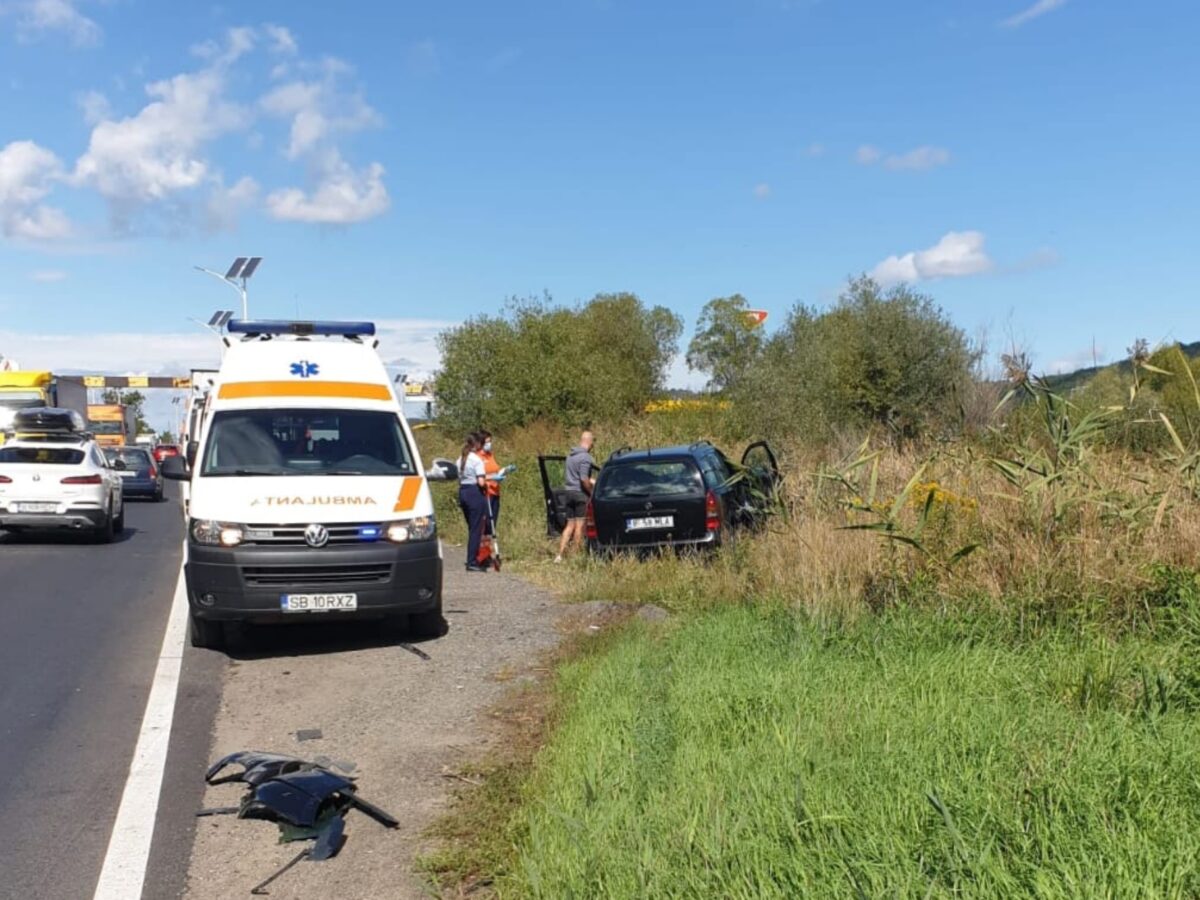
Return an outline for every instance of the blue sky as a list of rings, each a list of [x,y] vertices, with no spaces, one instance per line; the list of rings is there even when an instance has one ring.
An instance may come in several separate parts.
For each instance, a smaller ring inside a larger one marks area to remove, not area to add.
[[[1117,356],[1136,338],[1200,340],[1193,283],[1200,187],[1197,177],[1200,7],[1178,0],[1143,5],[1115,0],[699,0],[690,4],[626,0],[433,4],[173,4],[128,0],[0,0],[0,351],[25,365],[163,373],[212,360],[216,340],[190,322],[237,298],[191,266],[222,268],[237,254],[267,258],[251,285],[252,311],[259,315],[383,319],[387,354],[414,369],[435,368],[434,333],[468,316],[497,310],[506,296],[550,293],[562,303],[622,289],[677,310],[691,323],[707,298],[740,291],[779,323],[794,302],[828,304],[853,272],[914,281],[972,335],[985,330],[993,350],[1015,338],[1048,371]],[[681,364],[673,380],[691,383]]]

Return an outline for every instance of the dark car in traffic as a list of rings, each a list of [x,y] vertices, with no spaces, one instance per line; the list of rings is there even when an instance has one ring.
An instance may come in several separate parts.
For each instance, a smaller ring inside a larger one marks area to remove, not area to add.
[[[140,447],[123,446],[106,448],[104,452],[111,465],[120,459],[126,468],[119,470],[125,498],[148,498],[158,502],[164,500],[164,481],[160,468],[149,451]]]
[[[690,444],[643,449],[624,448],[613,453],[599,470],[587,512],[586,529],[589,548],[594,552],[655,550],[663,547],[678,550],[702,550],[715,548],[730,540],[737,531],[762,525],[773,506],[780,475],[774,454],[764,441],[750,445],[737,465],[707,440]],[[561,457],[539,457],[547,506],[548,529],[553,530],[560,520],[559,493],[551,483]]]

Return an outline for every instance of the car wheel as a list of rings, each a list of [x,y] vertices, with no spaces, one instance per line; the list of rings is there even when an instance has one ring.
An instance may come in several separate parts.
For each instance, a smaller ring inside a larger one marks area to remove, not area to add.
[[[225,645],[225,631],[222,623],[218,621],[211,621],[198,618],[194,613],[189,613],[189,637],[191,646],[202,649],[223,650]]]
[[[125,526],[125,504],[123,499],[122,501],[120,512],[114,520],[113,523],[113,530],[115,534],[123,533]]]
[[[165,499],[164,490],[160,485],[156,490],[153,496],[153,502],[163,502]]]
[[[106,513],[103,519],[96,527],[93,534],[93,538],[94,542],[103,544],[110,543],[114,540],[115,530],[113,517],[110,513]]]
[[[441,597],[434,608],[428,611],[409,615],[407,623],[408,631],[412,636],[422,638],[433,638],[442,636],[446,631],[446,623],[443,615]]]

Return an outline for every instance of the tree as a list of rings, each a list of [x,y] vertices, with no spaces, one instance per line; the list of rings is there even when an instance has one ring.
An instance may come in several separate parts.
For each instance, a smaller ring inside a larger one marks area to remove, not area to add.
[[[774,434],[791,433],[819,439],[843,428],[872,424],[886,427],[897,440],[908,439],[957,419],[962,388],[968,383],[976,356],[962,331],[953,325],[933,300],[902,285],[886,290],[866,276],[852,280],[835,305],[825,312],[798,305],[783,328],[768,341],[760,357],[739,382],[734,401],[748,428]]]
[[[438,336],[443,365],[434,382],[440,416],[447,424],[464,429],[484,426],[494,429],[546,419],[574,425],[613,419],[638,411],[663,388],[667,368],[675,353],[682,326],[677,316],[662,307],[646,307],[633,293],[603,294],[576,308],[554,307],[550,298],[509,300],[502,315],[477,317]]]
[[[695,333],[689,345],[686,358],[688,369],[705,373],[709,378],[709,388],[723,391],[734,387],[761,355],[763,344],[762,328],[748,316],[749,306],[745,298],[738,294],[727,297],[714,298],[705,305],[698,320]]]

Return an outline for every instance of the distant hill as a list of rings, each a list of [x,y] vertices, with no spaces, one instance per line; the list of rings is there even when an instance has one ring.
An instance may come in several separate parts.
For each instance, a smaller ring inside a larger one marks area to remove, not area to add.
[[[1046,376],[1045,380],[1048,386],[1059,392],[1066,393],[1083,386],[1101,371],[1114,368],[1120,373],[1131,373],[1131,362],[1127,359],[1119,362],[1107,365],[1082,368],[1069,373]],[[1193,359],[1200,356],[1200,341],[1180,345],[1185,355]]]

